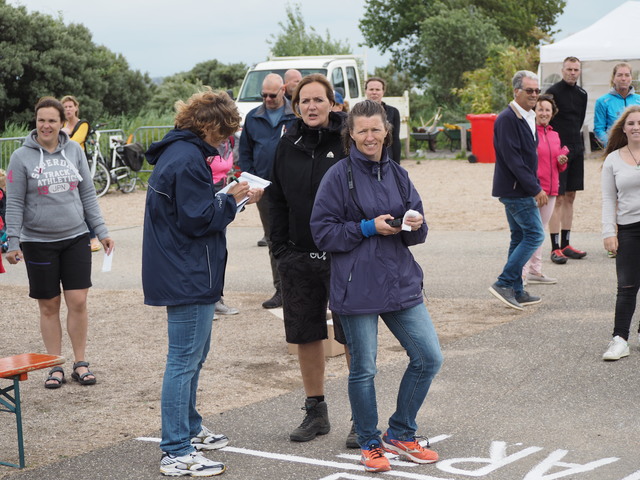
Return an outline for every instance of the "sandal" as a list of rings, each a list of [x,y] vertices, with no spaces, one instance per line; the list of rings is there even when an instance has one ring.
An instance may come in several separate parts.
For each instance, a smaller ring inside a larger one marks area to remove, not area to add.
[[[46,379],[44,385],[46,389],[57,389],[61,387],[63,383],[66,383],[66,380],[64,376],[64,370],[60,366],[56,366],[49,371],[49,375]],[[61,378],[53,375],[53,374],[58,372],[63,374]],[[53,381],[57,383],[47,383],[47,382]]]
[[[88,369],[89,363],[85,361],[81,361],[73,364],[73,372],[71,376],[73,379],[82,385],[92,385],[96,383],[96,379],[94,374]],[[82,367],[87,367],[87,372],[80,374],[76,373],[76,369]],[[85,378],[91,376],[94,378],[87,379]]]

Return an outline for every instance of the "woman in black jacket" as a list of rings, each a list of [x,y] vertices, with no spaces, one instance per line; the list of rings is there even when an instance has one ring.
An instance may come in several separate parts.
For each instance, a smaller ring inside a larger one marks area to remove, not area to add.
[[[324,395],[324,378],[325,362],[323,340],[328,338],[326,315],[329,292],[330,260],[325,252],[318,251],[312,238],[309,223],[316,192],[321,180],[328,169],[344,156],[341,138],[341,132],[346,115],[330,111],[335,103],[333,88],[324,75],[312,74],[302,79],[293,95],[292,108],[299,118],[280,140],[276,153],[272,175],[272,184],[269,188],[272,250],[278,262],[278,268],[281,278],[286,342],[298,345],[298,356],[306,396],[304,421],[289,435],[292,441],[305,442],[330,431],[330,425]],[[338,320],[334,318],[335,339],[342,344],[347,343]]]

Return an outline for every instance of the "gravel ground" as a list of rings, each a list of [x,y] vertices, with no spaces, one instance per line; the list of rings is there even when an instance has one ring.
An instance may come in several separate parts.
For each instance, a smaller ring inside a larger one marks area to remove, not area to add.
[[[99,383],[92,387],[83,387],[71,381],[58,390],[44,390],[43,385],[44,373],[37,372],[21,385],[28,466],[40,466],[102,447],[130,437],[157,435],[160,428],[160,393],[166,348],[165,313],[163,309],[143,306],[142,290],[93,288],[89,295],[90,324],[88,356]],[[227,280],[226,303],[240,308],[242,314],[222,318],[214,324],[212,349],[202,374],[199,389],[199,409],[204,416],[210,416],[302,388],[296,356],[287,354],[281,320],[259,306],[270,294],[268,286],[262,291],[248,291],[236,287],[244,283]],[[473,231],[507,230],[503,207],[490,196],[493,166],[457,160],[422,159],[402,162],[422,196],[430,230],[459,231],[473,242]],[[0,356],[44,351],[39,331],[37,303],[27,297],[27,285],[6,281],[12,272],[0,277],[2,295]],[[429,298],[428,306],[443,344],[460,337],[472,335],[515,318],[509,309],[497,310],[489,295],[486,301],[471,304],[463,299]],[[600,223],[600,159],[592,158],[585,163],[586,193],[580,193],[576,202],[573,232],[598,231]],[[127,195],[112,191],[99,201],[108,225],[121,228],[142,228],[145,193],[140,191]],[[379,365],[407,358],[401,348],[385,328],[380,329]],[[15,430],[12,418],[0,416],[0,452],[6,457],[15,451]],[[245,228],[253,234],[260,225],[256,209],[250,207],[230,228]],[[347,376],[344,355],[327,360],[327,377]],[[231,244],[228,276],[238,275],[238,259]],[[65,333],[62,352],[69,360],[65,367],[69,379],[72,357],[71,347]],[[0,478],[13,470],[0,467]],[[508,241],[505,231],[505,250]]]

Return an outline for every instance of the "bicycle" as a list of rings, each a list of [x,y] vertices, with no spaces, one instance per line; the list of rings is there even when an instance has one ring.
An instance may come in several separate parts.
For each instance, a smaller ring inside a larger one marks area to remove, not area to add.
[[[97,124],[91,132],[87,142],[89,146],[87,156],[98,198],[107,193],[112,184],[117,185],[117,189],[127,194],[134,190],[138,179],[137,172],[141,169],[144,158],[141,144],[127,144],[120,135],[110,135],[109,140],[110,162],[105,159],[100,149],[100,140],[101,132],[97,129],[107,124]]]

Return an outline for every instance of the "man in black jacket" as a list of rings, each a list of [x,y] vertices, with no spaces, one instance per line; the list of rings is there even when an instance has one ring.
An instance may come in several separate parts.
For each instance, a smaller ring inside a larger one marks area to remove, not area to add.
[[[570,245],[570,231],[572,226],[573,208],[576,192],[584,190],[584,146],[581,134],[581,130],[585,119],[587,104],[587,92],[577,85],[581,70],[581,64],[579,59],[575,57],[567,57],[563,63],[561,80],[550,87],[546,93],[552,94],[558,109],[558,114],[550,121],[551,125],[559,134],[562,144],[568,147],[569,151],[568,169],[560,173],[559,192],[549,226],[552,247],[551,259],[554,263],[562,264],[567,262],[567,258],[578,259],[585,257],[587,252],[576,249]]]
[[[401,145],[399,135],[401,120],[399,110],[393,106],[385,104],[382,100],[385,91],[386,85],[385,81],[381,78],[377,77],[369,77],[365,84],[365,94],[367,99],[382,104],[386,112],[387,120],[392,124],[392,142],[388,149],[388,153],[392,160],[399,164],[401,160]]]

